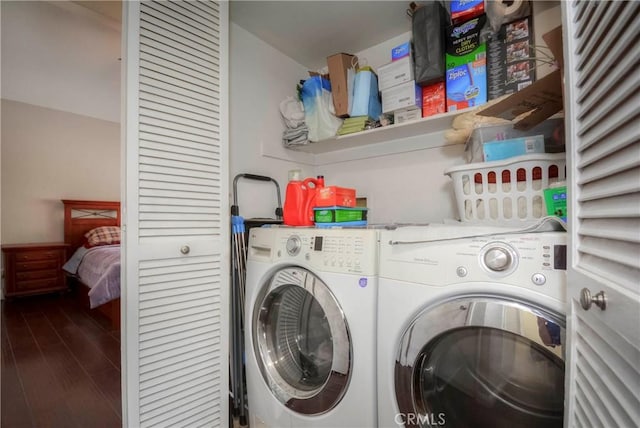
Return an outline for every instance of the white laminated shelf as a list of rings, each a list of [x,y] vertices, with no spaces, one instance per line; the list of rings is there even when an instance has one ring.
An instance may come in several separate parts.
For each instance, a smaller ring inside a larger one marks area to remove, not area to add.
[[[420,119],[415,121],[381,127],[336,137],[311,143],[303,146],[298,146],[290,149],[298,151],[315,154],[320,154],[344,150],[381,143],[429,134],[441,133],[451,128],[453,119],[457,116],[473,109],[466,109],[460,111],[444,113]],[[445,145],[446,143],[438,138],[436,142],[432,143],[434,147]],[[427,142],[424,148],[430,148]]]

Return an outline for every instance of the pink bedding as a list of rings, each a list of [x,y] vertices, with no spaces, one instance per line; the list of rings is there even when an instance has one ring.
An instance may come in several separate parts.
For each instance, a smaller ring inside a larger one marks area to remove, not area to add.
[[[83,283],[91,288],[88,294],[90,301],[90,307],[94,308],[116,298],[120,297],[120,245],[108,245],[90,248],[84,255],[81,262],[78,267],[77,274]]]

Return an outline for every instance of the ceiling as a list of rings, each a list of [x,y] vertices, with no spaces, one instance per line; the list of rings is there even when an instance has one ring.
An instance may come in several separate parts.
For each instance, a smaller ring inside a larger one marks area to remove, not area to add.
[[[235,0],[230,2],[230,15],[231,21],[277,49],[300,64],[310,69],[318,69],[326,65],[326,57],[337,52],[356,53],[409,31],[411,22],[406,13],[409,1],[251,1]]]
[[[75,0],[72,2],[80,5],[99,13],[119,22],[121,21],[122,3],[118,0],[110,0],[106,1],[100,0]]]
[[[332,1],[316,0],[294,1],[259,1],[233,0],[230,3],[230,17],[231,21],[309,69],[318,69],[326,65],[326,57],[337,52],[356,53],[402,34],[410,30],[410,18],[405,14],[409,1]],[[76,0],[75,3],[117,21],[121,20],[122,3],[118,0],[103,1],[99,0]]]

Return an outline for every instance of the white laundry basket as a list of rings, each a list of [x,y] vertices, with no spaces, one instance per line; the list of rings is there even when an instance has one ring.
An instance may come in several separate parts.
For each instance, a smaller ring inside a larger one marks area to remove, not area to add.
[[[453,180],[454,192],[461,221],[497,224],[507,224],[533,220],[546,216],[546,210],[544,204],[543,190],[555,182],[565,181],[566,167],[565,152],[555,154],[535,154],[520,156],[499,161],[468,164],[445,169],[445,175],[449,175]]]

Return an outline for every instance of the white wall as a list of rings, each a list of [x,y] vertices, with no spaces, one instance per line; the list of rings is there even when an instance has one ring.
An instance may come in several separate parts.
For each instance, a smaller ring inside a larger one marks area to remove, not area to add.
[[[2,136],[1,173],[2,243],[50,242],[63,240],[63,206],[60,199],[103,200],[120,200],[120,131],[117,123],[3,99],[1,107]]]
[[[69,1],[1,1],[2,98],[113,121],[120,121],[120,23]]]
[[[250,173],[270,176],[280,183],[283,201],[290,169],[301,169],[304,176],[314,176],[314,167],[302,163],[311,160],[308,154],[293,152],[282,147],[282,134],[284,127],[278,109],[279,103],[288,96],[296,96],[296,82],[307,77],[307,69],[232,22],[230,28],[230,170],[232,179],[239,173]],[[245,217],[273,217],[276,198],[274,185],[265,183],[245,180],[239,180],[238,185],[238,200],[241,214]],[[262,155],[264,146],[268,146],[271,152],[291,161],[277,159]]]

